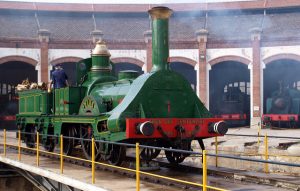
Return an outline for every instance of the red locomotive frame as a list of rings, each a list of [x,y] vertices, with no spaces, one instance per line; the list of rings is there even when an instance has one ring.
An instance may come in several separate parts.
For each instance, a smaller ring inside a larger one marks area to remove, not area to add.
[[[147,138],[163,138],[161,130],[170,138],[174,138],[178,137],[178,132],[175,127],[178,126],[182,126],[185,130],[186,133],[181,134],[184,137],[189,138],[193,135],[193,138],[205,138],[210,137],[221,136],[220,134],[214,133],[209,133],[208,128],[209,124],[219,122],[224,119],[218,118],[126,118],[126,138],[130,139]],[[137,132],[136,128],[138,124],[140,124],[147,121],[153,123],[154,127],[154,133],[149,137]],[[199,129],[196,128],[197,125]],[[194,131],[194,136],[193,134]]]
[[[283,121],[287,122],[292,121],[299,121],[299,115],[297,114],[263,114],[262,116],[263,122],[279,121]]]
[[[225,114],[215,115],[215,117],[220,118],[222,118],[224,120],[245,120],[247,119],[247,115],[244,113],[245,114],[234,113],[232,114]]]

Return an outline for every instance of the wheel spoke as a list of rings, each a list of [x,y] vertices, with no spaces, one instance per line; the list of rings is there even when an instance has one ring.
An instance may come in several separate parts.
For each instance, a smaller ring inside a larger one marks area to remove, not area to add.
[[[184,159],[188,156],[190,155],[188,154],[183,154],[179,152],[167,151],[165,151],[166,157],[169,162],[173,164],[178,164],[184,161]],[[179,149],[186,150],[190,151],[191,149],[191,142],[183,141],[181,144],[174,147],[172,148],[175,149]]]
[[[32,127],[28,127],[30,128],[28,133],[30,134],[25,134],[25,140],[26,146],[30,148],[34,148],[35,146],[35,139],[36,137],[34,133],[35,133],[35,129]]]
[[[92,134],[90,135],[89,136],[87,127],[80,127],[80,136],[81,140],[80,141],[82,148],[84,154],[87,159],[91,159],[92,151],[92,141],[91,143]],[[95,142],[94,144],[95,148],[95,160],[98,160],[100,157],[100,147],[99,143]],[[86,140],[87,138],[89,140]],[[83,140],[84,138],[85,140]]]
[[[74,140],[70,137],[74,137],[74,129],[75,128],[71,127],[69,128],[63,132],[63,135],[69,138],[64,138],[63,141],[63,148],[64,154],[69,155],[71,155],[74,145]]]
[[[55,143],[53,139],[51,138],[47,138],[47,139],[43,144],[44,149],[49,152],[53,152],[55,147]]]
[[[123,161],[126,156],[126,148],[123,146],[116,145],[112,146],[110,151],[110,155],[108,159],[109,163],[113,165],[120,165]]]
[[[143,160],[150,161],[157,157],[159,155],[160,151],[159,149],[147,148],[143,148],[140,154],[140,155]],[[156,141],[152,141],[150,142],[146,142],[145,145],[152,146],[158,146],[158,142]]]

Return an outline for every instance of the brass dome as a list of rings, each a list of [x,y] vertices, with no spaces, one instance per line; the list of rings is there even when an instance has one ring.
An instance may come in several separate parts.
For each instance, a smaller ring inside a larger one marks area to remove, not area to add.
[[[93,51],[92,50],[92,55],[106,56],[110,57],[111,55],[107,47],[105,42],[103,41],[98,41],[96,44],[96,45]]]

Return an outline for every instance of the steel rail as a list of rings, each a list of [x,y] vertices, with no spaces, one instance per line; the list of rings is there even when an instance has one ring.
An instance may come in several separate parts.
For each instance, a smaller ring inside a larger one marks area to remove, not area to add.
[[[208,152],[207,156],[220,157],[224,158],[240,160],[253,162],[257,162],[271,164],[287,166],[294,167],[300,167],[300,164],[284,162],[282,162],[270,160],[254,159],[242,157],[238,157],[230,155],[221,154],[215,155],[217,154],[209,154]]]
[[[234,136],[249,137],[253,137],[258,138],[256,137],[264,138],[264,135],[259,135],[255,134],[257,135],[253,134],[255,135],[240,134],[226,134],[223,136]],[[282,136],[272,136],[268,135],[268,138],[272,138],[287,139],[293,139],[300,140],[300,137],[296,137]]]

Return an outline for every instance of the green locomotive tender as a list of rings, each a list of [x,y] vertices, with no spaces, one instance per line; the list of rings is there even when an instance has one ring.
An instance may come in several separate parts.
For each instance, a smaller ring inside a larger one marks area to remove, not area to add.
[[[46,150],[52,151],[59,141],[58,136],[62,134],[65,138],[63,144],[65,154],[71,154],[73,147],[81,147],[86,158],[91,158],[91,141],[87,140],[93,137],[97,140],[132,143],[138,142],[142,144],[180,149],[191,150],[191,140],[198,140],[203,150],[205,148],[201,139],[225,134],[227,130],[226,124],[219,119],[213,118],[194,92],[187,80],[177,73],[170,70],[168,63],[169,52],[168,35],[168,20],[172,12],[168,7],[156,7],[149,10],[152,20],[152,57],[153,67],[151,72],[140,76],[135,71],[123,71],[118,74],[118,79],[111,72],[112,65],[110,59],[110,54],[104,42],[98,42],[92,53],[91,58],[85,59],[77,63],[77,86],[56,89],[50,93],[40,90],[28,90],[19,92],[19,113],[17,117],[17,125],[20,130],[26,133],[20,138],[30,147],[34,146],[34,134],[37,130],[41,135],[41,140]],[[126,153],[126,147],[95,142],[96,159],[101,158],[115,164],[120,164]],[[181,163],[187,155],[174,152],[166,151],[166,157],[172,163]],[[151,160],[159,155],[159,150],[144,148],[141,153],[141,157],[146,160]],[[66,137],[82,138],[74,140]]]

